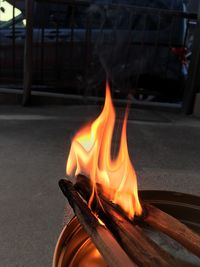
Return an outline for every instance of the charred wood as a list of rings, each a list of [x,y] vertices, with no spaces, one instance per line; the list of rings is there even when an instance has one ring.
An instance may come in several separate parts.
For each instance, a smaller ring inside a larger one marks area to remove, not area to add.
[[[116,238],[120,244],[129,256],[138,266],[145,267],[149,267],[166,266],[170,267],[179,265],[175,259],[149,238],[145,235],[140,227],[125,219],[121,214],[120,210],[110,202],[105,199],[99,191],[98,198],[94,198],[91,208],[97,211],[99,218],[103,220],[107,227],[113,234]],[[89,181],[86,177],[79,175],[76,182],[75,187],[86,201],[88,201],[90,197],[91,193],[91,187]],[[100,185],[99,190],[100,192]]]
[[[63,193],[67,198],[77,217],[79,221],[87,233],[90,237],[97,248],[104,258],[105,262],[107,263],[109,267],[120,267],[125,266],[136,267],[137,265],[131,261],[131,260],[123,250],[113,236],[108,230],[105,226],[101,225],[98,220],[91,211],[86,204],[79,195],[75,189],[70,181],[63,179],[59,181],[59,185]]]

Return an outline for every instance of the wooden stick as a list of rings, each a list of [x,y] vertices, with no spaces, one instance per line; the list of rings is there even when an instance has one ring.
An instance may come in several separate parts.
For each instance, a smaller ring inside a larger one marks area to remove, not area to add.
[[[107,229],[107,228],[99,223],[97,218],[91,213],[91,211],[78,194],[70,181],[63,179],[59,181],[59,185],[63,193],[67,198],[69,202],[81,224],[90,237],[97,248],[104,258],[105,262],[107,263],[109,267],[120,267],[124,266],[129,267],[136,267],[137,265],[133,263],[120,246],[112,235]]]
[[[175,267],[179,266],[176,260],[172,256],[167,253],[143,233],[142,229],[138,226],[132,224],[122,217],[116,210],[113,205],[106,201],[100,193],[99,196],[101,204],[96,200],[93,204],[93,208],[98,212],[99,217],[103,220],[107,227],[113,234],[116,238],[120,244],[129,256],[138,266],[145,267],[150,267],[165,266],[170,267],[175,266]],[[82,176],[77,176],[77,182],[75,185],[75,187],[88,202],[91,194],[91,188],[89,182],[87,178]]]
[[[196,233],[184,224],[172,216],[162,211],[156,207],[151,205],[147,203],[142,203],[144,210],[146,210],[147,215],[142,218],[142,220],[154,228],[164,233],[178,242],[184,247],[197,256],[200,257],[200,235]],[[97,184],[97,189],[100,196],[101,194],[101,186]],[[88,184],[89,187],[89,180],[88,178],[83,176]],[[80,177],[82,176],[77,176]],[[77,178],[80,179],[82,178]]]
[[[178,220],[170,215],[162,211],[156,207],[146,203],[145,202],[144,207],[147,211],[147,215],[144,219],[145,222],[153,227],[158,230],[159,230],[175,240],[191,252],[195,254],[196,256],[200,257],[200,235],[196,233]]]
[[[172,216],[162,211],[156,207],[151,205],[147,203],[141,203],[143,204],[143,208],[147,211],[147,215],[142,218],[142,220],[154,228],[164,233],[175,240],[179,243],[184,247],[197,256],[200,257],[200,235],[196,233],[187,226]],[[88,187],[90,187],[89,183],[89,179],[86,177],[79,175],[77,178],[79,181],[84,178],[84,180],[88,185]],[[101,185],[97,185],[98,194],[102,197],[101,194]]]

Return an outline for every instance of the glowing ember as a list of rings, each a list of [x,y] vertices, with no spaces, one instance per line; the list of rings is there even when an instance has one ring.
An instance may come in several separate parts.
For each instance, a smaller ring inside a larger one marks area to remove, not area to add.
[[[73,139],[67,163],[66,171],[69,176],[75,171],[75,175],[82,174],[90,177],[93,189],[93,193],[90,200],[91,200],[96,192],[96,183],[100,183],[104,191],[104,194],[113,202],[121,206],[130,218],[133,218],[135,214],[141,216],[142,210],[138,197],[137,182],[136,174],[130,160],[128,152],[126,133],[127,119],[128,113],[126,112],[122,128],[120,145],[118,154],[116,158],[112,160],[111,153],[111,146],[113,133],[115,122],[115,112],[112,101],[108,82],[106,88],[106,97],[104,107],[98,118],[92,123],[87,125],[78,132]]]

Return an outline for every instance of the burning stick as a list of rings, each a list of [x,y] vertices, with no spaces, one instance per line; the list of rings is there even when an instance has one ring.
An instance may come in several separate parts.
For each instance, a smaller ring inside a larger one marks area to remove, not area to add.
[[[181,244],[190,251],[199,257],[200,257],[200,236],[178,220],[170,215],[153,206],[148,203],[143,204],[145,210],[146,210],[147,215],[140,219],[145,222],[160,231],[166,234]],[[77,182],[76,186],[78,190],[80,190],[86,199],[90,196],[90,184],[88,178],[80,175],[77,178]],[[99,197],[104,206],[106,211],[110,210],[109,206],[113,205],[107,201],[103,196],[101,192],[101,186],[97,185]],[[161,253],[160,248],[156,246],[157,253]],[[112,207],[113,210],[118,213],[116,208]],[[126,220],[122,218],[121,221],[125,222]],[[144,244],[141,242],[141,246]],[[133,228],[132,226],[132,230],[135,231]],[[139,242],[136,244],[139,245]],[[110,217],[113,218],[113,216]]]
[[[197,256],[200,257],[200,236],[185,225],[175,218],[168,214],[153,206],[149,204],[145,203],[144,206],[147,211],[147,215],[144,219],[145,222],[164,233],[178,242],[186,248]]]
[[[129,218],[133,218],[135,214],[141,215],[142,211],[142,207],[138,197],[137,182],[136,174],[130,160],[128,150],[126,131],[128,113],[126,110],[121,132],[121,137],[118,154],[114,159],[111,154],[112,140],[116,116],[108,83],[106,84],[106,97],[104,106],[102,111],[95,121],[85,126],[74,136],[67,161],[66,172],[68,176],[74,173],[85,173],[91,180],[93,188],[89,188],[93,198],[97,192],[102,201],[107,202],[106,211],[100,210],[107,220],[107,225],[110,231],[114,232],[115,228],[120,229],[114,234],[118,235],[118,240],[129,255],[134,255],[133,258],[139,266],[177,266],[172,258],[168,259],[166,255],[151,241],[149,241],[137,227],[132,225],[127,216],[122,216],[123,212],[118,213],[118,209],[105,199],[113,201],[120,206]],[[140,219],[143,221],[174,238],[189,250],[200,257],[200,237],[191,230],[176,219],[154,207],[148,205],[144,205],[143,210],[147,210],[147,216]],[[67,197],[71,191],[70,198],[75,199],[75,203],[69,199],[69,201],[75,212],[88,233],[94,235],[98,241],[98,232],[92,233],[86,222],[86,219],[82,211],[82,204],[78,206],[77,200],[74,196],[75,192],[72,188],[68,190],[69,184],[66,184]],[[102,183],[103,191],[100,190],[96,182]],[[138,239],[142,239],[143,242],[137,242],[135,237],[136,233]],[[126,266],[125,262],[120,266]],[[62,180],[63,190],[64,191],[64,184]],[[100,241],[105,243],[104,238]],[[112,222],[111,227],[108,221]],[[153,257],[152,262],[150,262],[152,255]],[[84,209],[89,209],[85,205]],[[112,192],[109,187],[113,188]],[[116,221],[117,214],[119,217]],[[134,249],[130,250],[133,245]],[[87,213],[91,215],[89,210]]]
[[[59,185],[63,193],[67,198],[70,204],[79,220],[81,224],[89,235],[99,251],[103,256],[107,264],[111,267],[120,267],[124,266],[131,267],[136,267],[137,265],[133,263],[122,249],[114,238],[111,234],[107,229],[107,228],[99,223],[97,218],[93,215],[87,205],[83,201],[74,188],[71,182],[66,180],[60,180]]]
[[[98,211],[99,216],[105,223],[108,228],[113,234],[117,239],[120,244],[133,261],[137,263],[140,267],[150,267],[165,266],[167,267],[178,266],[176,260],[145,235],[140,227],[132,224],[122,217],[116,210],[111,203],[105,200],[101,194],[99,194],[100,199],[102,206],[98,204],[98,201],[95,201],[94,206],[94,210]],[[77,182],[74,187],[80,192],[84,199],[89,200],[91,193],[91,189],[89,181],[86,177],[79,175],[77,178]]]

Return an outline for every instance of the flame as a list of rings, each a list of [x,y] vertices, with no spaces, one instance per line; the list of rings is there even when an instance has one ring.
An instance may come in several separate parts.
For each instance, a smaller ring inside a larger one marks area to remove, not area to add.
[[[120,145],[117,157],[112,160],[111,153],[111,149],[112,139],[116,116],[111,97],[109,86],[107,82],[106,87],[106,96],[104,106],[102,111],[98,118],[94,122],[83,127],[73,138],[67,163],[66,170],[67,174],[70,175],[75,171],[75,175],[84,174],[89,177],[91,180],[93,191],[91,198],[91,201],[97,191],[96,187],[96,183],[100,183],[106,196],[113,202],[119,205],[127,214],[129,218],[133,218],[135,214],[140,216],[143,211],[138,198],[137,179],[136,174],[130,160],[128,150],[126,134],[128,111],[126,111],[122,128]]]

